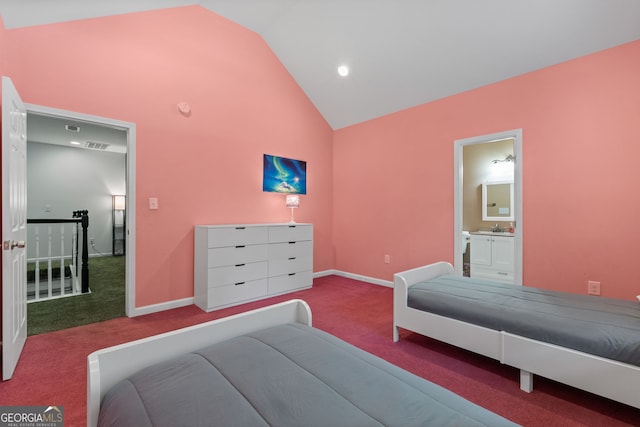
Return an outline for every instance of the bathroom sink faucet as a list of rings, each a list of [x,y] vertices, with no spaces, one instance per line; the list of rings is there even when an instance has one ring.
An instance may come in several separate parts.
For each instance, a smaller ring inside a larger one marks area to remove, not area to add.
[[[491,230],[493,232],[501,232],[502,230],[502,228],[498,225],[500,224],[495,224],[494,228],[493,226]]]

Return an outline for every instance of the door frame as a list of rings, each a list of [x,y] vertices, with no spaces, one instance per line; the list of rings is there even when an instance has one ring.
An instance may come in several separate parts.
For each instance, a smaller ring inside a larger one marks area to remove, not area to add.
[[[515,159],[514,170],[514,195],[515,227],[514,242],[515,246],[514,257],[514,277],[516,285],[523,285],[523,208],[522,203],[523,199],[522,182],[523,166],[522,145],[522,129],[515,129],[502,132],[462,139],[454,141],[454,269],[457,275],[462,275],[463,269],[462,239],[463,225],[463,148],[470,145],[487,143],[510,138],[514,138],[514,155]]]
[[[68,119],[76,121],[82,121],[96,125],[109,127],[126,132],[127,138],[126,167],[126,204],[127,208],[125,212],[126,240],[125,267],[126,271],[125,284],[125,313],[127,317],[135,317],[135,266],[136,240],[135,235],[136,201],[135,186],[136,180],[135,172],[136,158],[136,127],[135,123],[70,111],[32,104],[25,103],[27,114],[32,113],[62,119]]]

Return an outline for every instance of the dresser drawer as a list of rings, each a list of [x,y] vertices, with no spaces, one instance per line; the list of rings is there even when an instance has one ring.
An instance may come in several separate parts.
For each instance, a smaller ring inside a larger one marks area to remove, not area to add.
[[[259,262],[234,265],[214,268],[210,268],[208,274],[208,286],[221,286],[265,278],[268,276],[268,263],[265,261]]]
[[[244,245],[249,245],[267,243],[269,234],[268,227],[264,226],[231,226],[225,227],[208,228],[208,247],[211,248]]]
[[[209,307],[215,307],[233,304],[237,304],[241,302],[265,297],[267,295],[268,281],[267,279],[261,279],[259,280],[249,281],[239,284],[235,284],[217,287],[211,287],[208,291],[208,303]]]
[[[265,261],[268,259],[268,245],[264,244],[262,245],[242,245],[220,248],[212,248],[208,249],[208,268],[241,264],[245,264],[254,262]]]
[[[311,256],[304,257],[298,257],[286,258],[275,260],[269,262],[269,277],[285,275],[292,273],[297,273],[312,270],[313,260]]]
[[[269,243],[280,242],[286,242],[308,240],[312,240],[313,234],[313,227],[310,225],[280,225],[269,227]]]
[[[288,292],[299,289],[308,288],[312,286],[312,271],[299,272],[301,273],[290,274],[274,277],[270,277],[268,280],[268,290],[269,294],[278,294]]]
[[[269,244],[269,261],[285,258],[308,256],[313,256],[313,242],[309,240],[309,241],[288,242]]]

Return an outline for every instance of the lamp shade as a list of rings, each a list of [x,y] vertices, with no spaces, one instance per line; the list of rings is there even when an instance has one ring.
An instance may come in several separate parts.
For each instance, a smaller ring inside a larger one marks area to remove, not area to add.
[[[286,198],[286,207],[289,208],[298,208],[300,203],[299,196],[297,195],[287,195]]]
[[[126,199],[124,195],[113,195],[113,209],[116,210],[124,210],[126,206]]]

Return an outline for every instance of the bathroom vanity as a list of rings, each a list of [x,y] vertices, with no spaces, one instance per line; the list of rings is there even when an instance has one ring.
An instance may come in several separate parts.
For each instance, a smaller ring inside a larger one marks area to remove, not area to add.
[[[515,284],[514,273],[514,260],[515,242],[513,233],[505,232],[478,231],[470,233],[470,277],[488,279],[506,283]]]

